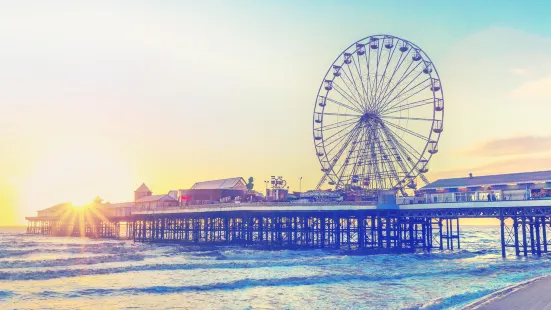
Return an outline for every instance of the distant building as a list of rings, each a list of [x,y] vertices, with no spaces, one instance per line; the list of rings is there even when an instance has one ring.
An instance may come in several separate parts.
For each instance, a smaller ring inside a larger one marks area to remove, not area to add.
[[[61,203],[51,207],[37,211],[37,217],[41,217],[45,218],[50,217],[58,217],[62,215],[72,208],[72,204],[70,203]]]
[[[112,203],[106,202],[105,206],[108,211],[108,216],[117,217],[123,217],[130,216],[134,207],[134,202]]]
[[[167,194],[157,195],[153,195],[150,189],[143,183],[135,192],[134,197],[135,197],[134,204],[133,208],[140,210],[152,210],[165,208],[174,207],[179,205],[177,200]]]
[[[288,189],[267,189],[266,192],[266,200],[271,201],[286,201],[288,198]]]
[[[143,197],[139,199],[134,202],[135,208],[141,210],[152,210],[179,206],[178,201],[173,198],[167,194],[162,195],[154,195]]]
[[[234,178],[222,179],[195,183],[190,189],[182,190],[179,191],[180,203],[184,205],[187,204],[202,204],[206,203],[219,202],[224,199],[233,200],[237,197],[243,197],[247,191],[246,182],[242,177],[236,177]]]
[[[551,171],[537,171],[535,172],[527,172],[495,175],[479,176],[472,176],[460,178],[441,179],[427,185],[420,189],[420,194],[424,196],[427,202],[452,202],[500,200],[514,200],[537,199],[551,198]]]
[[[136,201],[143,197],[150,196],[152,195],[152,191],[144,184],[146,183],[142,183],[142,184],[134,193],[134,201]]]

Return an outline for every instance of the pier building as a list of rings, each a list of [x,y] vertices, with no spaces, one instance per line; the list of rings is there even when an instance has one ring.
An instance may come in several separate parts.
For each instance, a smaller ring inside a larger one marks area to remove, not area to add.
[[[244,197],[247,190],[246,181],[241,177],[235,177],[233,178],[205,181],[195,183],[190,189],[179,190],[180,203],[189,205],[202,204],[219,203],[224,198],[231,200],[235,199],[237,197]]]
[[[528,172],[504,174],[480,176],[473,176],[471,173],[468,177],[458,178],[441,179],[427,185],[420,189],[427,203],[448,202],[484,201],[507,200],[519,200],[551,198],[551,171],[538,171],[534,172]]]

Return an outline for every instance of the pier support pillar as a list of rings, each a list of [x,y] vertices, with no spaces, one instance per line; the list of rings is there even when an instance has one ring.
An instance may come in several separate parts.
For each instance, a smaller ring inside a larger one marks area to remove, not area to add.
[[[501,238],[501,249],[502,257],[504,258],[506,257],[505,244],[505,226],[504,219],[503,215],[500,215],[500,220]]]
[[[517,216],[513,218],[514,224],[513,222],[514,234],[515,241],[514,239],[515,245],[515,254],[516,256],[520,256],[519,238],[518,233],[519,235],[518,225],[519,225]]]

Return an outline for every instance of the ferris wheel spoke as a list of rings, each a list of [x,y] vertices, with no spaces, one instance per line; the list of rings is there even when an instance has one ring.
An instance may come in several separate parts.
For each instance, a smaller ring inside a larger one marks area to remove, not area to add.
[[[333,113],[323,113],[324,116],[337,116],[350,117],[354,117],[358,118],[362,117],[362,115],[354,114],[349,114]]]
[[[370,162],[370,167],[369,171],[372,179],[373,181],[373,187],[376,188],[381,188],[381,187],[379,179],[379,175],[378,160],[376,156],[375,149],[374,141],[375,135],[374,131],[370,132],[371,140],[368,146],[369,148],[368,150],[369,154]]]
[[[402,76],[394,86],[386,93],[380,98],[379,97],[380,102],[379,109],[383,108],[389,103],[399,96],[399,95],[394,96],[393,99],[389,100],[391,96],[406,79],[416,70],[419,65],[418,63],[413,69],[409,70],[411,66],[414,63],[410,63],[410,64],[406,69]],[[417,79],[422,72],[423,71],[419,71],[418,74],[413,77],[408,84],[401,89],[402,91],[408,87],[411,83]]]
[[[380,145],[380,140],[377,136],[374,140],[374,147],[378,152],[377,151],[379,163],[381,164],[377,165],[379,173],[378,177],[380,184],[381,188],[386,188],[386,171],[385,166],[384,155],[382,152],[381,143]]]
[[[409,50],[406,54],[402,53],[401,53],[396,65],[392,71],[392,74],[389,79],[385,87],[382,91],[381,93],[384,94],[387,90],[394,78],[394,77],[399,70],[399,68],[404,61],[406,60],[408,55],[409,55],[410,51]]]
[[[390,99],[393,94],[404,81],[415,71],[419,64],[417,64],[412,70],[406,71],[402,77],[392,88],[392,89],[385,94],[380,98],[380,102],[379,109],[383,109],[390,103],[400,96],[401,93],[408,88],[410,84],[414,82],[422,73],[422,71],[420,71],[412,78],[410,80],[399,92]],[[430,76],[428,79],[422,82],[430,81]],[[411,62],[410,66],[413,64]],[[409,70],[409,65],[408,68]]]
[[[396,156],[400,156],[400,160],[396,160],[401,170],[404,175],[404,179],[411,174],[413,170],[415,165],[413,161],[412,156],[417,162],[417,157],[409,151],[392,135],[387,132],[387,137],[390,137],[390,142],[395,148],[398,155]]]
[[[400,167],[404,176],[407,175],[412,168],[408,168],[409,160],[404,163],[404,159],[406,159],[409,155],[403,148],[399,142],[396,139],[392,133],[390,133],[388,128],[383,127],[381,131],[386,138],[385,144],[390,144],[389,149],[394,149],[397,153],[393,155],[396,160],[396,164]]]
[[[381,115],[383,115],[400,112],[404,110],[408,110],[427,105],[432,104],[434,104],[434,97],[424,99],[420,100],[403,105],[389,108],[381,112]]]
[[[361,65],[358,64],[360,61],[359,56],[356,52],[356,57],[351,57],[353,65],[360,80],[360,83],[362,87],[362,89],[365,95],[364,98],[365,106],[364,104],[364,109],[366,109],[370,105],[369,96],[368,97],[369,92],[368,88],[367,79],[365,85],[363,75],[361,68]],[[356,61],[357,57],[358,63]]]
[[[346,75],[348,79],[354,81],[353,83],[355,86],[357,93],[360,94],[360,88],[358,87],[358,83],[355,81],[357,80],[353,72],[352,73],[351,65],[347,63],[346,67],[348,70],[349,75],[348,73],[347,75],[346,70],[342,70]],[[367,95],[366,90],[363,84],[360,75],[360,79],[359,84],[360,84],[363,95],[360,96],[365,99],[363,100],[364,104],[361,108],[363,109],[367,106],[367,102],[366,101]],[[351,57],[351,61],[355,63],[354,57]],[[357,69],[356,72],[357,74]]]
[[[433,122],[435,120],[433,119],[424,118],[410,117],[406,117],[388,116],[381,116],[381,118],[386,119],[396,119],[413,120],[425,121],[429,121]]]
[[[324,139],[324,144],[326,147],[331,145],[332,144],[336,141],[339,141],[337,136],[350,128],[352,126],[356,124],[352,123],[345,126],[345,127],[334,133],[330,136],[328,138]],[[351,133],[349,132],[341,136],[341,137],[345,137],[347,135]],[[337,140],[331,141],[335,136]],[[326,143],[329,142],[331,143]]]
[[[366,153],[366,157],[369,157],[368,164],[368,172],[372,175],[370,183],[372,181],[375,188],[380,188],[380,180],[379,182],[380,175],[378,167],[378,161],[376,156],[375,147],[375,139],[374,132],[373,128],[369,128],[368,133],[369,138],[365,145],[364,149]]]
[[[327,131],[335,129],[340,127],[349,125],[352,123],[354,123],[358,121],[355,119],[348,119],[350,120],[341,121],[333,123],[331,123],[327,125],[324,125],[320,128],[324,131]]]
[[[408,99],[416,95],[425,90],[431,86],[431,84],[429,84],[424,87],[411,94],[410,94],[406,97],[388,107],[383,107],[383,110],[379,112],[381,113],[385,113],[387,110],[395,108],[399,108],[401,103],[403,102],[407,102]],[[430,99],[434,100],[434,98],[430,98]]]
[[[371,49],[367,47],[367,51],[364,55],[364,56],[366,63],[367,74],[366,75],[366,85],[367,91],[366,95],[368,99],[369,104],[367,109],[371,109],[373,105],[372,96],[373,91],[373,87],[371,81],[371,70],[370,66],[371,62]],[[361,68],[361,63],[360,66]]]
[[[392,49],[391,52],[387,53],[389,54],[388,58],[386,62],[385,68],[383,72],[382,76],[379,83],[376,88],[377,88],[377,92],[380,94],[381,92],[381,88],[382,88],[389,65],[391,62],[397,46],[396,44]],[[379,98],[381,96],[377,94],[377,98],[373,100],[375,101],[376,103]]]
[[[394,169],[390,163],[382,145],[381,138],[379,134],[377,132],[377,143],[379,155],[380,165],[382,173],[383,179],[382,177],[383,188],[387,188],[391,187],[389,183],[392,183],[391,179],[395,172]]]
[[[394,133],[393,131],[388,128],[388,133],[392,136],[399,146],[405,146],[408,148],[404,148],[415,157],[419,157],[420,160],[422,156],[422,155],[419,151],[406,141],[399,135]]]
[[[350,106],[341,102],[336,100],[329,97],[326,97],[326,100],[336,104],[340,106],[356,112],[362,114],[363,114],[363,112],[355,107]]]
[[[383,110],[389,107],[393,107],[398,105],[399,103],[404,101],[408,99],[414,95],[426,89],[431,86],[430,82],[422,88],[418,90],[414,93],[403,99],[401,99],[397,102],[393,103],[395,100],[401,96],[405,95],[421,86],[428,81],[430,81],[430,77],[420,82],[409,88],[410,84],[422,73],[419,73],[415,78],[410,81],[407,85],[390,99],[387,98],[384,103],[380,105],[380,110]]]
[[[346,91],[336,84],[333,84],[333,89],[337,91],[341,96],[353,105],[357,107],[361,107],[362,105],[353,97],[349,95]]]
[[[402,131],[407,133],[413,136],[426,141],[429,141],[429,138],[422,135],[413,131],[391,122],[383,119],[382,121],[387,125],[391,126]]]
[[[408,77],[411,72],[415,71],[415,70],[419,64],[418,64],[410,70],[410,69],[413,64],[413,62],[409,62],[408,66],[404,69],[402,74],[398,80],[390,90],[386,89],[384,93],[382,93],[382,98],[378,98],[380,99],[384,98],[384,97],[388,96],[388,94],[392,93],[395,88],[402,83],[402,81]],[[402,60],[394,69],[394,71],[391,80],[388,82],[392,82],[397,73],[400,72],[401,67],[402,69],[402,64],[406,61],[408,54],[409,56],[409,50],[408,53]]]
[[[359,147],[355,155],[354,162],[352,166],[352,175],[357,175],[359,174],[358,170],[363,169],[365,160],[365,156],[363,154],[365,153],[366,147],[366,143],[370,141],[371,137],[370,136],[369,128],[366,126],[367,127],[363,127],[362,135],[366,137],[362,142],[358,143]]]
[[[361,97],[362,99],[362,106],[358,107],[356,107],[360,110],[365,109],[366,104],[365,101],[365,93],[363,94],[361,94],[358,86],[356,82],[355,78],[353,78],[352,73],[349,66],[345,66],[347,67],[349,72],[350,72],[350,77],[348,74],[346,71],[347,70],[342,70],[342,72],[348,81],[353,84],[353,88],[356,92],[360,99]],[[350,92],[352,92],[350,89],[349,87]]]
[[[339,160],[342,155],[346,150],[350,144],[352,142],[357,139],[357,137],[361,131],[361,127],[357,127],[349,137],[345,143],[343,145],[336,154],[336,155],[332,157],[331,162],[333,162],[334,163],[331,169],[332,169],[336,176],[338,176],[339,183],[341,179],[341,177],[337,175],[340,173],[334,171],[334,166]],[[345,169],[346,170],[347,163],[356,146],[357,145],[353,144],[351,149],[352,150],[348,152],[346,159],[339,170]]]
[[[336,175],[339,181],[339,183],[342,183],[344,173],[349,169],[349,162],[354,151],[357,145],[356,143],[356,145],[352,145],[352,146],[346,158],[337,172],[335,172]],[[362,130],[358,131],[358,136],[361,131]]]
[[[382,53],[382,49],[378,49],[380,48],[376,49],[376,63],[375,76],[374,87],[374,91],[372,91],[372,98],[371,102],[377,103],[376,102],[376,100],[378,96],[379,73],[379,67]],[[381,79],[383,78],[382,76]]]
[[[383,140],[379,145],[380,145],[380,150],[383,154],[383,161],[386,165],[387,167],[389,183],[387,186],[388,188],[395,187],[399,184],[401,180],[398,173],[397,168],[394,162],[391,158],[384,150],[386,149],[390,149],[387,143]]]
[[[357,129],[353,128],[350,131],[335,138],[335,140],[330,141],[331,139],[327,140],[329,139],[324,140],[324,148],[330,150],[326,153],[331,153],[337,148],[338,148],[342,141],[346,141],[349,137],[353,135],[356,130]],[[341,130],[341,132],[347,130],[348,130],[348,128],[344,128],[346,129]],[[332,146],[332,145],[334,146],[330,149],[328,148]],[[338,133],[337,132],[336,134],[332,136],[338,135]]]
[[[340,158],[345,150],[347,149],[350,142],[354,140],[355,138],[354,139],[355,133],[354,135],[350,135],[346,141],[335,155],[329,159],[329,154],[333,154],[331,152],[327,153],[326,152],[326,157],[329,171],[325,172],[327,173],[332,172],[337,176],[334,169]],[[358,131],[356,130],[352,130],[356,133]]]
[[[360,109],[363,105],[363,99],[362,95],[358,92],[357,88],[353,87],[351,89],[351,86],[345,79],[341,78],[340,80],[345,86],[348,91],[348,92],[338,85],[337,85],[341,91],[345,93],[351,98],[353,98],[356,103],[360,104],[361,105],[356,107]],[[352,89],[356,90],[355,93]],[[358,96],[355,95],[357,94]]]
[[[327,140],[324,141],[324,148],[327,149],[332,145],[334,145],[330,150],[325,153],[329,154],[333,154],[333,151],[338,148],[341,142],[345,141],[355,134],[359,125],[357,125],[354,127],[348,132],[342,135],[336,139],[326,144]]]
[[[383,100],[383,99],[389,91],[389,87],[390,87],[397,73],[399,72],[402,65],[406,60],[408,57],[411,50],[410,48],[404,57],[404,53],[401,54],[396,66],[395,66],[391,76],[389,80],[388,80],[384,89],[382,90],[377,98],[378,103],[379,102]],[[405,72],[407,72],[410,67],[412,64],[410,63]],[[394,85],[391,89],[390,91],[396,87],[396,85]]]

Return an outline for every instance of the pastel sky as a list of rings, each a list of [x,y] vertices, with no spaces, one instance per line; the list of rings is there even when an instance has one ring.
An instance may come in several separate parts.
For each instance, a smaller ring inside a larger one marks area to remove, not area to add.
[[[442,78],[446,103],[445,127],[438,155],[431,160],[429,179],[465,175],[551,169],[551,18],[551,5],[546,1],[157,1],[0,1],[0,225],[24,224],[24,216],[59,202],[85,203],[97,195],[111,202],[131,200],[135,189],[144,181],[156,194],[189,187],[196,181],[237,176],[255,177],[258,189],[272,175],[282,175],[296,191],[299,177],[303,176],[302,189],[315,187],[321,175],[312,140],[312,110],[317,90],[327,69],[337,55],[352,42],[372,34],[387,33],[410,40],[423,48],[431,56]]]

